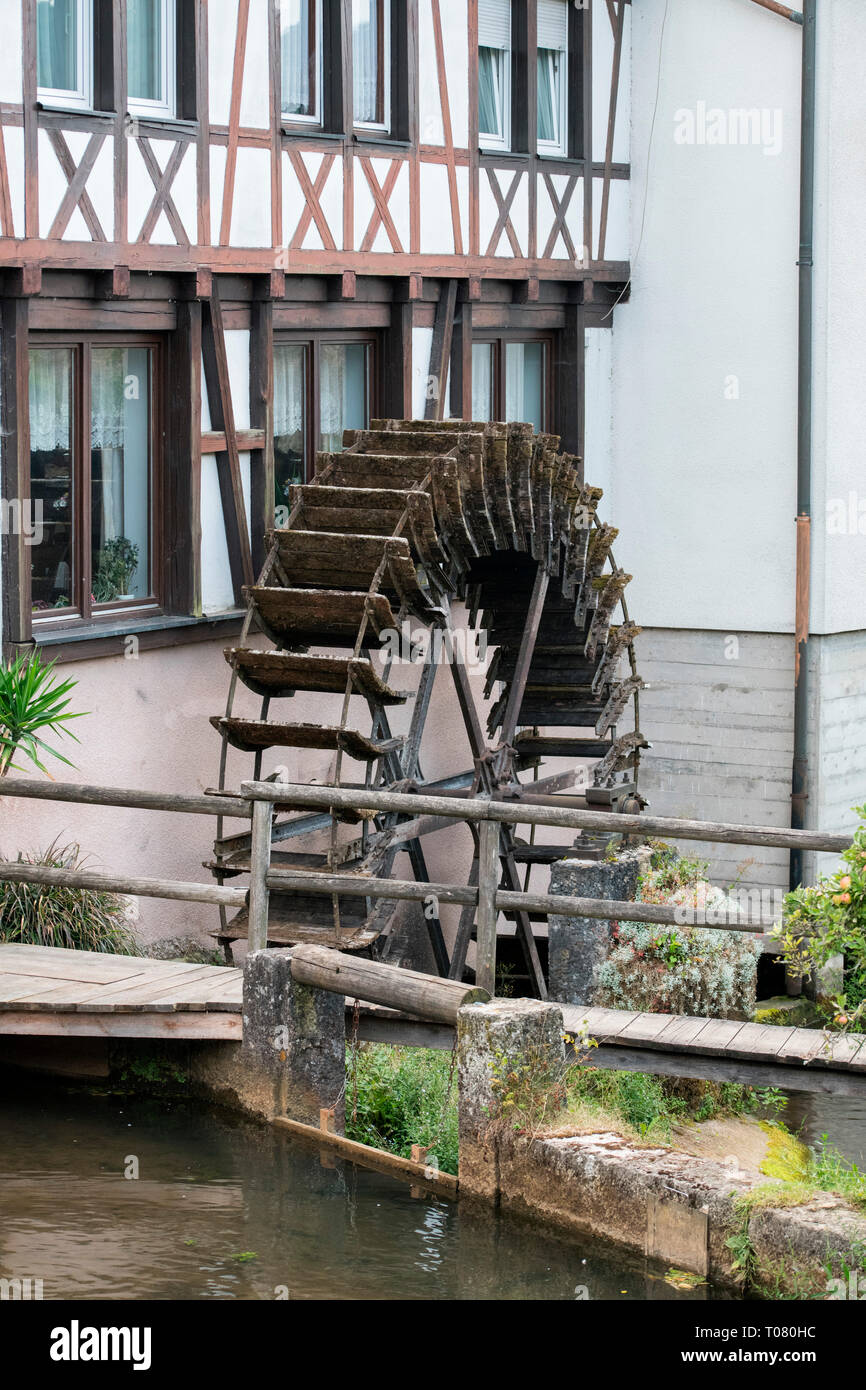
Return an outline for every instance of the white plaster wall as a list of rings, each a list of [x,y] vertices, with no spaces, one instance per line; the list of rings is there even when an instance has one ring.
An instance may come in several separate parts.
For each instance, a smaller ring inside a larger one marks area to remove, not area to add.
[[[412,412],[414,418],[421,419],[425,418],[430,355],[433,332],[432,328],[415,326],[412,330]]]
[[[606,509],[623,532],[622,561],[635,576],[629,602],[637,620],[652,626],[791,632],[793,617],[796,432],[796,344],[800,41],[799,28],[756,6],[735,0],[718,3],[670,0],[662,39],[665,0],[642,0],[632,7],[631,102],[632,106],[631,300],[616,309],[613,336],[613,468]],[[782,151],[766,155],[761,146],[679,144],[674,139],[678,111],[708,107],[781,110]]]
[[[841,632],[866,628],[866,392],[866,321],[860,253],[866,209],[866,82],[866,7],[857,0],[834,0],[834,4],[819,6],[817,99],[819,139],[816,152],[813,482],[813,570],[812,631],[819,633]]]
[[[207,615],[234,608],[234,604],[224,518],[219,488],[216,458],[212,455],[203,455],[201,489],[202,546],[201,552],[203,609]],[[227,330],[225,336],[236,428],[243,430],[250,427],[249,384],[249,330]],[[240,458],[243,489],[248,520],[250,513],[250,454],[242,451]],[[212,425],[206,394],[202,391],[202,431],[209,431]]]

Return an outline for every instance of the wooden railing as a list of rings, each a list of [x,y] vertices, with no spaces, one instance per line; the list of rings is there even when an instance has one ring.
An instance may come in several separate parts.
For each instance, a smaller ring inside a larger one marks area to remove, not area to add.
[[[238,796],[208,794],[192,796],[78,784],[5,779],[0,784],[0,796],[248,819],[252,822],[250,885],[248,889],[51,867],[24,862],[0,861],[0,880],[48,884],[219,905],[229,908],[249,907],[248,949],[253,952],[267,946],[269,892],[293,888],[309,893],[418,901],[435,897],[439,903],[476,908],[476,979],[478,987],[493,995],[496,963],[496,920],[501,911],[519,911],[606,920],[619,919],[662,925],[683,925],[683,910],[669,905],[501,890],[498,825],[503,822],[635,835],[839,853],[850,845],[850,835],[590,810],[483,798],[456,798],[425,794],[275,782],[243,782]],[[273,820],[277,803],[300,808],[371,810],[477,824],[479,841],[478,886],[275,869],[270,864]],[[695,921],[688,924],[761,934],[776,923],[774,917],[762,912],[725,913],[724,923]]]

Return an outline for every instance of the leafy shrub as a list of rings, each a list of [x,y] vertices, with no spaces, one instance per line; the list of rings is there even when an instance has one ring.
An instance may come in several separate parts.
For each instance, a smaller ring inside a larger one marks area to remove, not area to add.
[[[598,971],[598,1003],[616,1008],[717,1017],[751,1017],[754,1007],[757,964],[760,944],[749,934],[704,926],[662,926],[632,922],[616,923],[610,954]],[[713,912],[723,917],[727,900],[725,893],[708,882],[705,862],[681,857],[670,846],[655,846],[648,870],[640,877],[636,896],[638,901],[674,905],[705,912],[711,921]]]
[[[10,664],[0,663],[0,778],[11,770],[20,771],[11,761],[20,751],[40,770],[48,775],[41,759],[42,755],[49,754],[68,766],[72,766],[68,759],[45,742],[42,736],[46,731],[76,737],[66,725],[69,721],[82,715],[68,710],[69,694],[76,684],[73,679],[61,680],[55,674],[55,663],[43,664],[37,656],[18,656]]]
[[[430,1049],[399,1048],[388,1045],[363,1044],[347,1050],[346,1119],[346,1137],[410,1158],[412,1144],[429,1147],[441,1171],[456,1174],[458,1156],[457,1081],[450,1054]]]
[[[865,805],[855,808],[861,822],[850,846],[842,854],[843,866],[833,875],[820,877],[816,885],[797,888],[786,896],[783,920],[774,933],[782,943],[782,958],[791,975],[799,976],[823,969],[835,956],[843,959],[841,988],[819,1002],[819,1011],[825,1025],[835,1030],[866,1031],[866,822]]]
[[[2,881],[0,885],[0,941],[127,955],[137,954],[134,938],[127,924],[123,899],[113,893],[55,885]],[[19,853],[16,862],[71,870],[82,869],[86,863],[77,844],[59,846],[55,840],[48,849],[30,856]]]

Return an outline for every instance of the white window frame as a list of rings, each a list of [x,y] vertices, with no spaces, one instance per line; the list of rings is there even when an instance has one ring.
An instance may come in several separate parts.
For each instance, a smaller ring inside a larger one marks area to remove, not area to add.
[[[383,122],[369,122],[353,120],[353,129],[387,133],[390,129],[391,121],[391,44],[392,22],[391,0],[381,0],[383,15],[383,52],[382,59],[384,67],[383,78]]]
[[[78,86],[76,91],[38,87],[37,98],[49,105],[78,110],[93,110],[93,0],[77,0],[77,22],[78,42],[77,65]]]
[[[293,125],[299,123],[318,127],[322,125],[323,69],[323,10],[329,0],[311,0],[315,8],[315,90],[316,96],[313,113],[306,115],[289,112],[283,109],[282,60],[280,67],[280,118],[283,125]],[[280,41],[280,55],[282,59],[282,7],[280,7],[279,21]]]
[[[559,79],[556,105],[559,137],[556,141],[537,139],[537,153],[544,156],[563,157],[567,156],[568,80],[568,7],[567,0],[562,0],[565,13],[565,35],[560,46],[552,49],[548,44],[538,44],[537,52],[559,53]]]
[[[481,131],[479,123],[479,147],[484,150],[501,151],[511,151],[511,82],[512,60],[512,27],[511,0],[507,0],[508,16],[508,38],[507,43],[493,41],[492,36],[486,37],[483,32],[483,26],[479,26],[479,49],[486,48],[499,52],[499,100],[501,135]]]
[[[161,62],[165,99],[161,101],[127,97],[128,112],[141,118],[164,119],[174,119],[176,115],[177,87],[177,47],[176,0],[165,0],[162,9]]]

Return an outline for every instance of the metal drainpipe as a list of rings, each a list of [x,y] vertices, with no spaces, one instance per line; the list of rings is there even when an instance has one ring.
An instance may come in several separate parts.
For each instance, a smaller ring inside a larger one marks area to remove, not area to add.
[[[791,828],[805,828],[809,755],[809,666],[812,428],[812,372],[813,334],[812,330],[816,52],[816,0],[803,0],[799,273],[797,496],[796,544],[794,725],[791,804]],[[792,888],[803,882],[803,850],[790,850],[789,883]]]

